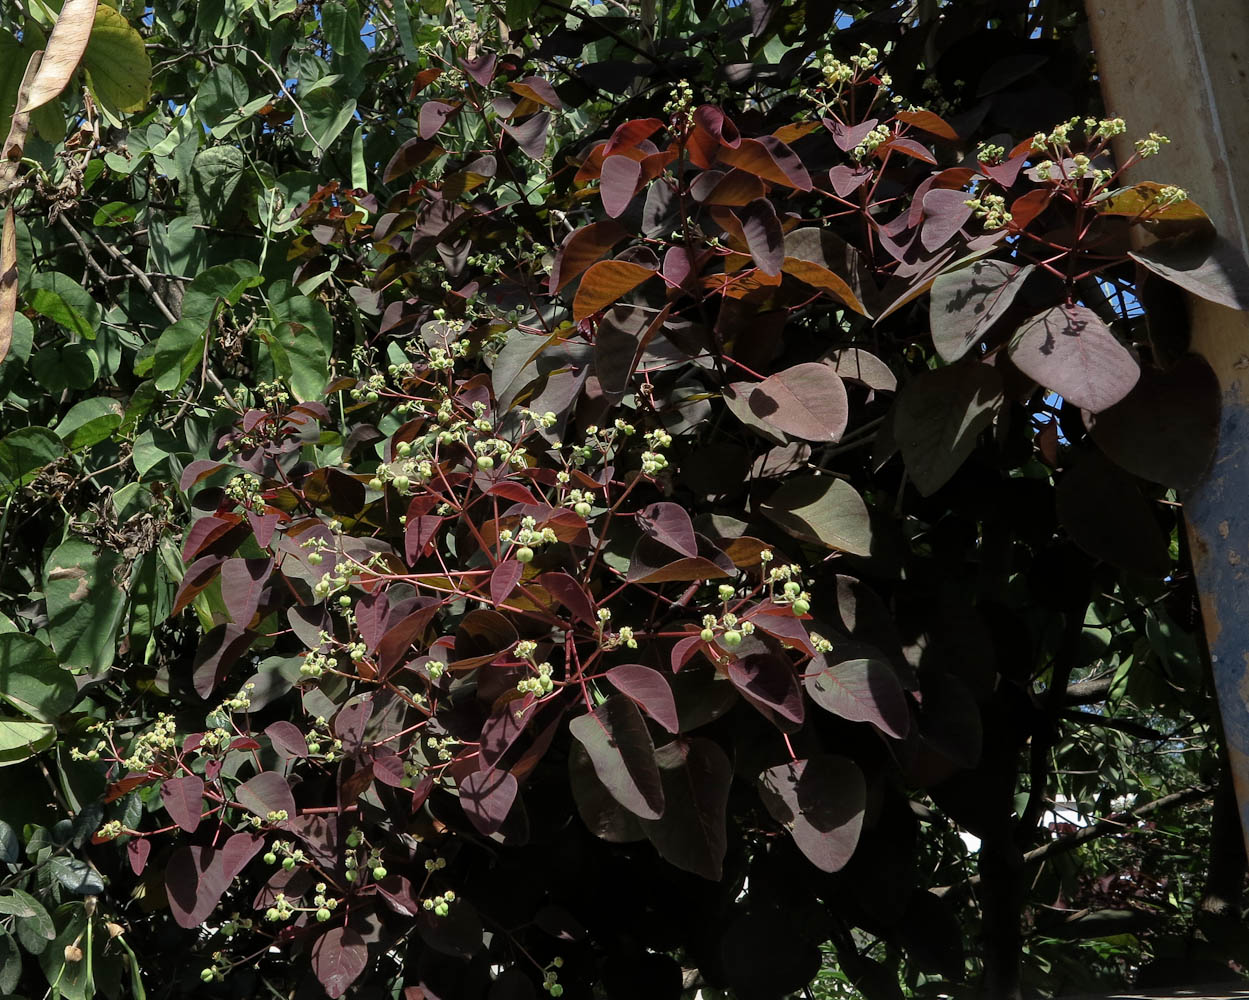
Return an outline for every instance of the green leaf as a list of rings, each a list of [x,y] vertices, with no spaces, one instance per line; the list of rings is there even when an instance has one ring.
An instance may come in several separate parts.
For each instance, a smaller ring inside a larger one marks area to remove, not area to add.
[[[301,401],[320,399],[329,380],[329,355],[312,330],[293,323],[282,323],[272,335],[285,355],[289,384],[296,397]]]
[[[237,113],[248,101],[250,95],[246,79],[240,71],[231,65],[223,63],[216,66],[199,87],[195,102],[195,106],[203,122],[220,139],[225,133],[217,134],[218,126]]]
[[[101,3],[96,10],[94,23],[83,60],[89,83],[97,99],[108,109],[116,113],[142,111],[150,98],[152,69],[143,38],[119,12]]]
[[[46,562],[43,578],[51,641],[63,665],[103,670],[111,665],[115,654],[115,637],[126,598],[116,576],[123,562],[119,554],[104,549],[97,554],[88,542],[73,537],[59,546]]]
[[[153,360],[147,373],[151,373],[156,388],[166,392],[176,392],[187,380],[202,355],[206,324],[194,318],[184,318],[165,329],[156,342]]]
[[[255,264],[246,260],[236,260],[227,264],[211,267],[198,274],[187,289],[182,304],[182,320],[194,319],[202,322],[205,326],[212,321],[217,306],[222,303],[233,306],[238,304],[246,290],[263,283]]]
[[[871,528],[867,508],[861,496],[849,483],[831,476],[802,476],[789,479],[760,506],[762,512],[794,537],[840,551],[863,556],[871,555]]]
[[[52,745],[56,737],[56,729],[52,724],[14,719],[0,718],[0,766],[5,766],[26,760]]]
[[[38,351],[31,360],[31,372],[40,385],[52,393],[59,393],[67,389],[89,389],[99,376],[100,366],[98,356],[85,344],[75,343],[61,346],[47,346]]]
[[[73,279],[58,272],[42,272],[34,274],[25,295],[30,307],[67,330],[85,339],[94,339],[101,319],[100,307],[86,290]]]
[[[62,668],[54,651],[32,635],[14,632],[0,635],[0,699],[24,714],[38,721],[51,722],[68,710],[77,701],[78,691],[72,676]]]
[[[76,403],[54,428],[71,452],[90,447],[108,438],[120,425],[123,413],[122,406],[118,400],[106,397],[97,397]]]
[[[16,942],[8,932],[0,932],[0,995],[14,996],[22,970],[21,952]]]
[[[336,140],[355,115],[357,105],[354,99],[344,100],[335,86],[316,90],[306,96],[301,102],[307,123],[306,132],[324,152]]]
[[[99,874],[87,863],[77,858],[58,856],[51,859],[48,866],[51,873],[63,887],[71,892],[83,895],[93,895],[103,891],[104,884]]]
[[[31,482],[42,468],[64,455],[64,448],[58,437],[49,429],[38,427],[29,427],[15,431],[0,440],[0,496]]]
[[[223,218],[233,195],[246,171],[246,163],[242,151],[235,146],[217,145],[202,150],[195,156],[191,169],[191,196],[187,200],[188,216],[195,222],[215,223]],[[193,238],[202,239],[197,233]]]

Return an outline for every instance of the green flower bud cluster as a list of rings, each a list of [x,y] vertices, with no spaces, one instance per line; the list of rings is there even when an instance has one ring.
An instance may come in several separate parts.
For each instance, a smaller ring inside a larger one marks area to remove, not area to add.
[[[119,820],[112,820],[102,825],[98,830],[96,834],[96,838],[102,841],[106,841],[114,839],[123,832],[123,823]]]
[[[260,479],[249,473],[244,472],[233,477],[225,486],[225,496],[238,505],[249,509],[253,509],[264,506],[263,492]]]
[[[535,666],[538,675],[524,678],[516,684],[516,689],[523,694],[531,693],[538,697],[545,696],[553,691],[554,683],[552,679],[553,665],[545,661]]]
[[[566,506],[571,506],[576,513],[584,519],[589,518],[592,513],[592,507],[593,491],[573,489],[568,491],[562,502]]]
[[[740,620],[736,614],[727,611],[719,618],[709,614],[703,617],[700,639],[708,644],[715,641],[718,634],[720,643],[728,649],[734,649],[741,645],[744,637],[752,635],[755,630],[753,622]]]
[[[166,713],[160,713],[151,729],[136,737],[129,750],[128,756],[121,761],[121,766],[130,771],[149,771],[158,760],[169,758],[176,753],[178,741],[176,737],[177,729],[176,723],[172,716]]]
[[[674,131],[686,133],[692,130],[693,126],[694,94],[693,89],[688,80],[681,80],[672,89],[670,98],[664,105],[664,113],[669,116]]]
[[[995,194],[983,194],[977,197],[968,199],[963,203],[973,209],[974,215],[980,219],[985,229],[992,230],[1002,228],[1012,220],[1012,215],[1006,208],[1005,198],[1001,195]]]
[[[266,864],[273,865],[280,863],[283,869],[290,872],[297,866],[306,862],[307,858],[302,849],[296,849],[292,843],[285,841],[275,841],[270,850],[266,852],[262,859]],[[283,822],[287,817],[284,810],[270,813],[269,823]],[[280,814],[281,819],[275,818]]]
[[[266,910],[264,915],[266,920],[272,923],[279,923],[289,921],[294,914],[296,909],[283,892],[277,892],[273,906]]]
[[[978,146],[976,154],[977,161],[989,164],[995,164],[1001,161],[1006,155],[1006,150],[1003,146],[982,142]]]
[[[543,989],[553,997],[560,997],[563,993],[563,987],[558,981],[558,974],[556,970],[562,967],[563,961],[561,957],[556,957],[548,968],[544,970]]]
[[[243,918],[236,910],[226,922],[221,925],[220,930],[222,934],[228,937],[236,934],[242,931],[250,931],[254,926],[254,921],[250,918]]]
[[[854,149],[848,154],[856,161],[862,161],[873,153],[882,144],[892,138],[893,132],[891,126],[881,124],[874,127]]]
[[[458,744],[454,738],[450,737],[439,738],[434,736],[431,736],[426,739],[426,746],[431,750],[435,752],[439,760],[444,761],[448,761],[452,759],[454,755],[454,747]]]
[[[436,681],[442,677],[446,670],[446,665],[443,661],[429,660],[426,664],[426,669],[430,679]]]
[[[449,914],[450,904],[455,901],[456,895],[453,890],[447,890],[442,894],[422,900],[422,908],[427,911],[431,911],[437,916],[444,917]]]
[[[445,869],[447,865],[446,858],[439,857],[434,859],[427,859],[424,864],[425,870],[429,873]]]
[[[350,390],[349,394],[352,399],[358,402],[376,403],[379,399],[381,393],[386,391],[385,377],[380,374],[373,374]]]
[[[1171,185],[1167,185],[1160,188],[1156,195],[1154,204],[1160,207],[1168,207],[1188,200],[1188,193],[1184,189]]]

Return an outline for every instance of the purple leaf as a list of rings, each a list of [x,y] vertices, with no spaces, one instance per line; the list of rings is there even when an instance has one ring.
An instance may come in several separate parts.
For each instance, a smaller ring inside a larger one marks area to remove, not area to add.
[[[664,812],[665,800],[655,759],[655,749],[645,723],[636,705],[625,696],[612,695],[594,711],[573,719],[570,723],[571,733],[586,749],[599,779],[616,801],[640,818],[656,819]]]
[[[480,737],[480,752],[482,761],[488,768],[493,768],[524,731],[535,714],[529,711],[522,711],[526,706],[526,699],[516,698],[496,707],[482,726]]]
[[[1186,355],[1164,371],[1145,367],[1137,384],[1123,400],[1098,414],[1085,414],[1085,422],[1097,446],[1120,467],[1143,478],[1177,488],[1193,487],[1210,465],[1217,443],[1220,407],[1220,383],[1209,363],[1199,355]]]
[[[615,218],[622,214],[636,193],[642,170],[640,162],[624,154],[618,154],[607,157],[603,162],[600,180],[600,196],[605,210],[610,217]]]
[[[315,974],[331,1000],[341,997],[362,973],[367,965],[368,955],[367,945],[361,935],[351,927],[340,926],[331,928],[312,945],[312,964]]]
[[[802,853],[820,870],[831,873],[842,869],[850,859],[859,840],[866,801],[866,784],[861,770],[849,758],[821,755],[804,760],[798,760],[765,770],[758,778],[760,795],[770,814],[788,829]]]
[[[256,834],[243,832],[230,835],[221,851],[222,857],[222,863],[226,877],[231,880],[239,874],[265,843],[264,838]]]
[[[335,716],[333,725],[334,733],[343,743],[346,750],[354,752],[362,744],[365,728],[373,713],[374,705],[372,698],[363,698],[345,705]]]
[[[266,558],[230,558],[221,566],[222,594],[227,610],[236,624],[245,628],[250,624],[259,607],[262,594],[273,567],[273,560]]]
[[[138,876],[142,875],[151,851],[151,839],[136,837],[127,842],[127,858],[134,874]]]
[[[675,702],[670,685],[662,674],[646,666],[635,664],[626,664],[611,668],[606,675],[608,680],[620,691],[634,701],[649,715],[672,733],[679,732],[679,721]]]
[[[717,744],[708,739],[696,738],[690,740],[678,739],[658,749],[655,758],[660,774],[666,806],[661,820],[642,820],[642,828],[661,856],[675,866],[714,881],[721,880],[727,844],[726,815],[733,770],[730,761]]]
[[[963,226],[971,217],[973,209],[966,204],[969,194],[961,190],[933,189],[924,194],[922,202],[924,216],[920,236],[921,243],[930,253],[945,245]]]
[[[199,927],[214,910],[232,879],[227,875],[223,851],[197,845],[178,848],[170,855],[165,871],[165,882],[170,909],[177,924],[181,927],[190,929]]]
[[[660,542],[683,555],[693,558],[699,555],[698,546],[693,526],[687,511],[678,504],[667,502],[659,502],[642,509],[636,515],[638,525],[646,535]]]
[[[849,404],[843,381],[830,366],[809,361],[768,377],[751,392],[748,402],[751,413],[787,434],[804,440],[834,442],[839,440],[847,425],[849,416]]]
[[[274,513],[259,515],[249,511],[246,518],[252,529],[257,544],[262,548],[268,548],[280,519],[280,514]]]
[[[870,647],[855,643],[838,644],[832,652],[815,657],[807,666],[803,685],[815,703],[835,715],[854,722],[868,722],[884,733],[897,739],[905,738],[911,727],[910,710],[900,682],[892,666]]]
[[[277,721],[266,727],[264,731],[279,754],[286,758],[305,758],[308,754],[308,747],[305,735],[299,728],[287,721]]]
[[[442,128],[448,118],[459,110],[460,104],[450,104],[439,101],[428,101],[423,104],[419,113],[419,134],[421,139],[428,140]]]
[[[541,159],[545,153],[547,136],[550,122],[550,113],[543,111],[527,117],[523,122],[517,123],[502,122],[503,128],[517,143],[523,152],[532,159],[537,160]]]
[[[838,165],[829,170],[829,179],[835,193],[842,198],[846,198],[864,184],[874,175],[870,167],[860,166],[853,167],[845,165]]]
[[[464,812],[477,830],[487,836],[496,833],[502,826],[512,808],[518,794],[518,785],[514,776],[507,771],[486,769],[471,773],[459,782],[460,800]]]
[[[804,721],[804,705],[801,689],[794,667],[787,659],[775,653],[757,653],[732,660],[728,666],[728,678],[746,699],[783,731],[792,732]]]
[[[594,609],[594,603],[581,583],[567,573],[552,572],[543,574],[537,578],[538,584],[563,604],[576,619],[593,625],[597,620]]]
[[[506,650],[511,649],[518,639],[517,631],[508,620],[496,612],[484,609],[476,609],[465,616],[456,631],[454,654],[456,658],[452,665],[457,669],[468,669],[489,663]]]
[[[621,150],[636,148],[639,144],[664,127],[664,123],[660,119],[654,118],[629,120],[617,127],[602,151],[603,157],[608,157]]]
[[[397,178],[409,172],[429,158],[442,152],[441,147],[428,139],[412,138],[403,143],[392,156],[383,173],[383,182],[388,184]]]
[[[1022,266],[998,260],[979,260],[970,265],[942,273],[933,281],[929,314],[934,346],[944,361],[951,363],[962,357],[986,335],[990,329],[1007,311],[1034,268],[1031,264]]]
[[[879,119],[870,119],[854,126],[846,125],[836,118],[822,119],[824,125],[832,135],[835,143],[843,152],[847,152],[860,144],[879,123]]]
[[[224,624],[215,627],[203,636],[193,658],[192,669],[193,684],[197,693],[203,698],[208,698],[212,692],[225,678],[230,670],[259,636],[239,624]]]
[[[414,644],[425,632],[441,605],[435,602],[418,609],[387,629],[377,646],[377,659],[380,675],[385,676],[411,652]]]
[[[871,555],[872,529],[867,507],[861,496],[849,483],[831,476],[791,476],[758,508],[769,518],[794,537],[840,551],[863,556]]]
[[[1009,349],[1010,358],[1023,373],[1076,407],[1095,413],[1108,408],[1123,399],[1137,383],[1140,371],[1137,361],[1092,311],[1082,306],[1059,305],[1031,318],[1021,326]]]
[[[601,260],[619,242],[627,235],[622,226],[614,221],[602,221],[581,227],[568,235],[562,243],[555,260],[548,283],[551,294],[555,294],[597,261]]]
[[[904,387],[895,401],[893,431],[908,473],[921,495],[930,496],[950,479],[974,449],[980,433],[990,425],[1003,402],[1001,374],[995,368],[981,363],[963,363],[921,373]]]
[[[497,66],[497,56],[493,53],[485,53],[471,59],[463,59],[459,60],[461,66],[472,79],[482,87],[488,86],[494,78]]]
[[[179,482],[179,488],[184,492],[217,470],[226,467],[222,463],[205,459],[201,459],[192,462],[185,467]]]
[[[193,599],[216,579],[225,561],[223,556],[206,556],[191,564],[181,582],[175,597],[171,617],[180,613]]]
[[[194,775],[187,775],[166,780],[161,786],[160,795],[165,809],[176,824],[188,833],[193,833],[201,821],[204,784],[202,779]]]
[[[503,603],[511,594],[523,574],[523,564],[513,558],[499,563],[491,573],[490,586],[491,601],[497,606]]]
[[[511,90],[521,96],[558,110],[564,106],[550,83],[544,79],[536,76],[532,76],[507,84]]]
[[[235,790],[235,797],[239,804],[266,821],[270,813],[285,811],[288,819],[295,817],[297,811],[293,795],[286,779],[275,771],[264,771],[248,780]]]
[[[770,201],[765,198],[759,198],[742,207],[733,210],[741,225],[747,246],[756,265],[766,274],[774,276],[781,274],[781,265],[784,259],[784,235],[775,209]]]

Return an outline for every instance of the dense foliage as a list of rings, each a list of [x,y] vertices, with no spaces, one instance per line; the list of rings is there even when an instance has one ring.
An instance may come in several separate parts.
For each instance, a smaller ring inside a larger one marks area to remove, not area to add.
[[[1234,928],[1243,870],[1236,825],[1207,861],[1191,853],[1220,769],[1175,492],[1200,478],[1214,446],[1218,383],[1187,345],[1177,288],[1239,307],[1208,219],[1177,187],[1120,179],[1166,138],[1101,111],[1075,3],[829,4],[800,0],[642,2],[263,0],[11,2],[0,40],[0,127],[12,120],[0,180],[7,206],[0,292],[4,626],[0,639],[0,993],[26,996],[347,995],[428,998],[622,997],[943,996],[980,982],[992,997],[1228,967],[1245,949]],[[1114,164],[1109,143],[1130,128],[1142,134],[1130,162]]]

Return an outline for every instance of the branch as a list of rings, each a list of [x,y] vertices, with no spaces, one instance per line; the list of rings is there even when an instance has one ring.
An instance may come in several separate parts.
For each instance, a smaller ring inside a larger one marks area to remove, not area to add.
[[[1168,794],[1127,811],[1103,818],[1075,832],[1061,837],[1025,853],[1023,859],[1025,865],[1038,864],[1058,855],[1066,853],[1087,842],[1109,834],[1131,832],[1127,828],[1129,823],[1174,806],[1185,805],[1210,798],[1213,793],[1212,786],[1199,785]],[[957,884],[935,888],[931,890],[937,896],[961,897],[981,883],[981,876],[976,874]]]
[[[99,245],[117,262],[132,274],[160,312],[170,324],[177,322],[177,318],[156,290],[148,276],[123,254],[106,241],[96,239]],[[95,266],[98,271],[103,274],[89,254],[82,235],[62,213],[57,219],[68,231],[82,250],[89,263]]]
[[[1167,735],[1153,728],[1132,720],[1116,718],[1076,709],[1065,709],[1060,716],[1069,721],[1083,723],[1087,725],[1120,731],[1140,739],[1155,741],[1163,741],[1169,739]]]
[[[1113,685],[1114,677],[1106,677],[1093,680],[1084,680],[1070,684],[1066,690],[1066,704],[1071,705],[1093,704],[1104,700],[1108,697]]]

